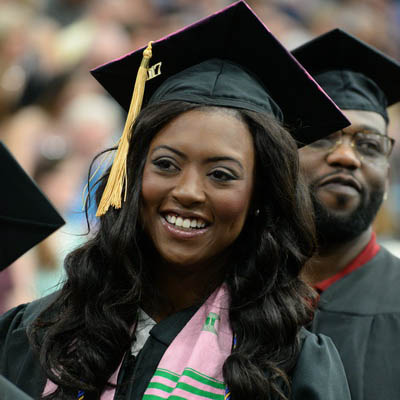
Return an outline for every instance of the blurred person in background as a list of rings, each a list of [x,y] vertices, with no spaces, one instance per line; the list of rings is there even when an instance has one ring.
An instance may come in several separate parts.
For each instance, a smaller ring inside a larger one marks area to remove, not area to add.
[[[115,132],[119,130],[120,114],[116,109],[116,105],[105,96],[87,73],[88,64],[93,65],[115,56],[117,52],[126,51],[130,41],[110,23],[95,37],[97,47],[102,49],[100,54],[97,50],[95,58],[88,50],[93,41],[93,29],[100,26],[93,15],[90,20],[95,22],[77,24],[63,28],[49,18],[34,14],[34,9],[27,4],[10,4],[2,5],[4,13],[0,13],[0,22],[6,47],[0,55],[0,59],[12,68],[23,72],[21,85],[6,74],[4,78],[13,97],[2,96],[5,106],[0,117],[0,139],[4,141],[28,174],[36,179],[38,184],[57,205],[69,224],[35,249],[29,252],[16,261],[11,268],[2,274],[0,281],[4,286],[3,297],[3,311],[21,303],[29,301],[55,290],[62,277],[62,265],[65,255],[85,239],[82,235],[86,230],[85,218],[82,209],[82,194],[89,164],[94,154],[112,143]],[[80,33],[85,40],[78,48],[70,47]],[[14,16],[14,23],[8,23],[7,17]],[[113,46],[102,46],[106,42],[113,42]],[[85,70],[85,78],[80,72],[81,68]],[[19,34],[14,33],[17,27]],[[59,148],[55,149],[56,142]]]
[[[6,115],[14,111],[17,103],[24,89],[26,82],[26,72],[22,65],[23,60],[26,56],[28,46],[27,27],[31,19],[32,11],[15,2],[11,3],[6,2],[5,4],[0,3],[0,121]]]
[[[315,212],[318,243],[318,253],[305,265],[304,278],[321,294],[311,328],[313,332],[324,333],[332,338],[340,353],[348,376],[352,399],[359,400],[391,399],[400,398],[400,299],[399,295],[400,279],[400,260],[378,243],[372,226],[374,219],[386,196],[389,186],[389,158],[395,141],[387,134],[389,121],[387,107],[400,101],[400,63],[379,52],[374,48],[341,30],[336,29],[317,38],[292,52],[353,123],[348,127],[309,145],[300,150],[300,163],[312,194]]]
[[[42,242],[34,249],[19,260],[32,263],[31,267],[35,272],[34,281],[36,294],[36,298],[47,295],[59,288],[65,276],[65,273],[62,267],[65,256],[70,250],[78,246],[83,240],[82,236],[77,234],[81,229],[71,227],[70,220],[68,224],[65,228],[59,230]],[[35,180],[44,193],[61,214],[67,217],[72,204],[81,186],[82,172],[82,166],[77,158],[64,150],[57,153],[53,152],[51,158],[49,152],[42,154],[41,160],[39,161],[33,176]],[[58,141],[62,138],[55,137],[47,139],[47,145],[51,140]],[[60,143],[54,143],[49,146],[53,146],[54,151],[56,146],[60,146]]]

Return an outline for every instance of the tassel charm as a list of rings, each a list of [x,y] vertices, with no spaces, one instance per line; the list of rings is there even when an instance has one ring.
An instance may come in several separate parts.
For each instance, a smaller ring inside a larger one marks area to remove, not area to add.
[[[132,127],[141,109],[145,86],[148,75],[149,62],[152,56],[152,42],[150,42],[144,51],[142,60],[137,75],[131,102],[127,118],[122,135],[119,141],[116,155],[111,168],[109,177],[97,210],[96,216],[101,216],[105,214],[111,206],[117,209],[121,208],[122,202],[122,193],[124,190],[124,201],[126,200],[127,190],[127,158]]]

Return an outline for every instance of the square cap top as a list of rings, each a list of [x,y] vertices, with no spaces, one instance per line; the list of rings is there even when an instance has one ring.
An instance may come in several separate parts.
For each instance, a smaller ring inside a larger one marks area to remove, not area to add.
[[[17,162],[4,145],[0,141],[0,174],[3,187],[0,203],[0,271],[5,268],[28,250],[51,234],[65,223],[63,219],[54,208],[36,185]]]
[[[340,29],[335,29],[318,37],[295,49],[291,52],[297,59],[315,78],[318,82],[341,109],[350,109],[372,111],[379,113],[388,121],[386,108],[400,100],[400,63],[377,49]]]
[[[335,105],[304,69],[268,30],[243,0],[239,1],[224,9],[153,43],[150,73],[144,93],[143,106],[169,100],[180,100],[202,104],[240,108],[271,113],[286,124],[300,145],[309,143],[349,125],[347,120]],[[125,110],[129,109],[136,75],[142,59],[143,48],[131,53],[91,71],[93,75]]]

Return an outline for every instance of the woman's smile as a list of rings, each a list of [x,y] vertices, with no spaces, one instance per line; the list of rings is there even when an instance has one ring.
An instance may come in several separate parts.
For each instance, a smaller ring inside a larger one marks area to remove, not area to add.
[[[155,137],[151,143],[144,170],[142,188],[142,219],[147,232],[159,254],[167,263],[177,265],[199,265],[224,252],[240,234],[246,219],[252,195],[253,183],[254,153],[252,137],[246,125],[231,111],[210,109],[192,111],[182,114],[165,126]]]
[[[178,215],[169,213],[165,216],[162,216],[162,223],[165,227],[166,231],[174,237],[178,239],[189,239],[196,238],[201,235],[205,234],[209,229],[210,225],[205,225],[207,224],[199,219],[182,217]]]

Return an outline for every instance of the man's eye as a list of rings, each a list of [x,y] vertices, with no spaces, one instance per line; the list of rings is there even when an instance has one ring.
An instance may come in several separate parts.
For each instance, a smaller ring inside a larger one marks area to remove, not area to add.
[[[310,147],[315,148],[319,148],[323,149],[324,148],[328,148],[333,145],[333,143],[334,141],[327,137],[316,141],[308,145]]]
[[[228,181],[237,179],[234,175],[222,170],[214,170],[209,174],[214,180],[222,182],[226,182]]]
[[[356,142],[356,148],[362,153],[366,155],[381,155],[383,151],[383,149],[382,145],[379,141],[371,139],[361,139]]]
[[[175,171],[178,169],[176,165],[170,160],[165,158],[161,158],[163,159],[159,159],[152,161],[153,165],[154,165],[159,169],[163,171]]]

